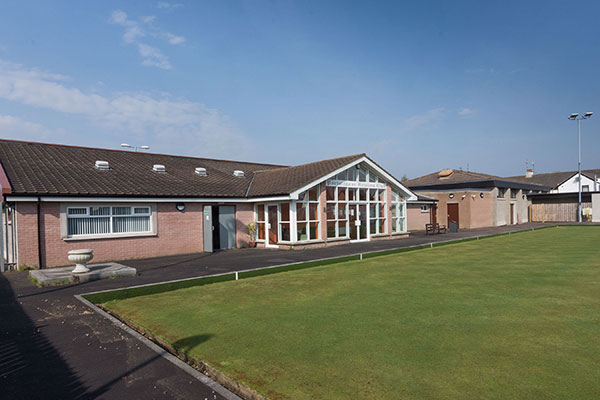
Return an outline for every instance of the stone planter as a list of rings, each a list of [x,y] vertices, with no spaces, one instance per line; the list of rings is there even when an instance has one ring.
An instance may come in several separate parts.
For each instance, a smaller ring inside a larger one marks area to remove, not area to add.
[[[77,250],[70,250],[68,253],[68,260],[76,264],[76,266],[72,273],[83,273],[88,272],[91,270],[85,265],[92,260],[93,256],[93,249],[79,249]]]

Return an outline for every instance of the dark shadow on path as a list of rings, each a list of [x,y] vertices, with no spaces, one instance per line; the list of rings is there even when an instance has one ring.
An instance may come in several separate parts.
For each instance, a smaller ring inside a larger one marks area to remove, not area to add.
[[[15,298],[14,293],[7,279],[0,273],[0,386],[1,390],[0,397],[6,396],[11,399],[85,399],[92,398],[102,393],[91,394],[75,372],[69,366],[42,331],[44,326],[36,327]]]

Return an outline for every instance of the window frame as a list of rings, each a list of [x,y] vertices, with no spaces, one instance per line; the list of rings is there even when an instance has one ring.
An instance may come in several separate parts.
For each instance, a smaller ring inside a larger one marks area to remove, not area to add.
[[[66,241],[71,241],[97,239],[107,239],[129,237],[136,237],[157,236],[157,218],[156,205],[149,203],[61,203],[60,212],[61,238]],[[69,218],[109,218],[109,233],[101,233],[74,235],[70,235],[68,231]],[[114,220],[121,217],[149,217],[149,230],[142,232],[114,232]],[[113,207],[131,207],[130,214],[113,214]],[[91,208],[101,208],[103,207],[109,208],[109,213],[102,215],[92,215]],[[74,214],[69,214],[70,210],[86,208],[86,213]],[[135,213],[136,209],[147,208],[147,213]]]

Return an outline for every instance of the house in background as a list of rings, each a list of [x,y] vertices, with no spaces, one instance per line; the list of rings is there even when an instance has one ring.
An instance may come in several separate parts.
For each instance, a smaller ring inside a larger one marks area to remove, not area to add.
[[[487,227],[524,223],[529,222],[529,209],[530,201],[527,196],[531,193],[546,192],[550,190],[548,186],[517,181],[486,174],[451,169],[447,169],[403,182],[408,188],[417,194],[435,198],[437,202],[437,222],[449,225],[450,221],[457,222],[460,229]]]
[[[5,252],[2,261],[14,266],[49,267],[69,264],[67,253],[71,249],[93,248],[96,262],[200,252],[249,246],[248,224],[256,223],[258,245],[264,247],[306,247],[407,236],[406,203],[418,198],[395,178],[363,153],[295,166],[287,166],[48,144],[6,140],[0,140],[0,185],[2,193],[2,235]]]
[[[579,186],[579,176],[578,171],[572,171],[536,174],[529,168],[524,176],[505,178],[525,183],[532,183],[547,186],[551,189],[548,193],[531,195],[530,198],[532,202],[531,211],[531,221],[536,222],[578,222]],[[589,221],[593,220],[593,198],[592,193],[600,193],[600,169],[582,170],[581,180],[582,198],[582,221]]]

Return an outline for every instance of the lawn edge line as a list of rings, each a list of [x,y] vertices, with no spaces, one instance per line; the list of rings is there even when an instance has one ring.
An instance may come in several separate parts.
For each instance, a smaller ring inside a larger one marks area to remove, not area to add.
[[[289,271],[294,269],[285,270],[286,267],[292,267],[297,266],[299,270],[303,264],[308,264],[315,263],[314,267],[324,265],[319,263],[326,261],[333,261],[326,265],[349,261],[354,257],[363,258],[369,258],[425,249],[471,241],[510,235],[511,234],[534,231],[548,228],[562,226],[558,224],[546,226],[535,227],[481,236],[477,235],[458,239],[452,239],[443,241],[420,244],[383,250],[377,250],[369,252],[357,253],[341,256],[328,257],[319,259],[294,262],[263,267],[252,268],[231,272],[227,272],[159,282],[137,285],[121,288],[82,293],[81,296],[85,298],[104,293],[119,292],[153,286],[159,286],[195,280],[203,281],[211,278],[231,276],[229,280],[234,280],[237,273],[239,279],[243,279],[262,276]],[[246,273],[264,271],[265,273],[252,276],[244,276]],[[104,301],[121,300],[129,298],[138,297],[144,295],[134,295],[120,299],[115,298]],[[149,294],[163,293],[174,290],[183,289],[182,287]],[[201,283],[189,287],[200,286],[213,282]],[[278,268],[283,269],[283,271],[273,271]],[[304,268],[309,268],[313,266],[307,266]]]
[[[126,332],[134,338],[141,342],[153,351],[207,386],[223,397],[228,400],[244,400],[225,386],[220,382],[204,374],[200,371],[173,354],[169,351],[161,346],[156,342],[145,336],[120,319],[89,301],[82,296],[76,294],[74,297],[95,312],[111,322],[112,324]]]

